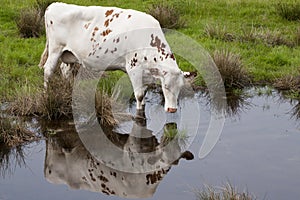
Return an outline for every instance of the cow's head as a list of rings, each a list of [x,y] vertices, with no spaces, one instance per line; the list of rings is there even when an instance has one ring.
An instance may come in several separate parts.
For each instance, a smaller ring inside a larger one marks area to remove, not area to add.
[[[155,68],[154,73],[160,77],[164,96],[165,102],[164,108],[166,112],[174,113],[177,111],[178,105],[177,101],[181,89],[187,82],[190,78],[196,76],[194,73],[187,72],[183,72],[180,70],[160,70],[156,69]]]

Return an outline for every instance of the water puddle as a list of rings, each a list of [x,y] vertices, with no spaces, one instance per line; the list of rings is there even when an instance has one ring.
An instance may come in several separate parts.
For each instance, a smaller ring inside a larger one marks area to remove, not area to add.
[[[241,189],[246,189],[260,199],[298,199],[300,195],[299,187],[300,183],[300,138],[299,103],[280,98],[280,94],[249,97],[247,95],[231,98],[226,111],[227,119],[221,135],[216,145],[207,157],[203,159],[198,158],[199,151],[209,125],[210,117],[210,103],[205,95],[199,94],[194,98],[185,98],[181,100],[181,110],[176,115],[166,115],[157,103],[160,97],[155,94],[151,94],[148,99],[144,118],[140,118],[134,121],[127,121],[112,129],[104,128],[102,135],[97,132],[91,132],[77,131],[73,122],[69,121],[48,122],[35,120],[31,122],[33,129],[44,134],[47,139],[14,149],[0,149],[0,200],[37,199],[62,199],[66,200],[93,199],[112,199],[135,198],[164,199],[195,199],[195,189],[199,189],[205,184],[217,186],[228,181],[233,185]],[[135,113],[135,109],[129,108],[128,112]]]

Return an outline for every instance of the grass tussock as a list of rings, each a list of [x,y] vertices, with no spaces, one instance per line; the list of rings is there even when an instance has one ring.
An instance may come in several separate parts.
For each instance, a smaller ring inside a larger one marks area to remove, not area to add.
[[[246,70],[244,69],[240,55],[231,53],[227,50],[218,50],[213,53],[213,59],[217,67],[218,68],[224,83],[225,88],[243,88],[250,85],[250,78]]]
[[[274,87],[279,90],[287,90],[300,91],[300,76],[298,76],[288,75],[277,79],[276,80],[274,84]]]
[[[235,38],[234,34],[228,32],[225,26],[215,25],[211,25],[207,24],[204,29],[205,34],[209,37],[213,39],[217,39],[225,41],[233,41]]]
[[[296,1],[291,2],[287,2],[283,1],[277,4],[276,7],[276,12],[284,19],[291,21],[295,21],[300,20],[300,2],[295,0]]]
[[[38,136],[34,133],[30,131],[26,128],[26,125],[17,119],[15,118],[8,118],[0,117],[0,145],[3,145],[7,147],[12,147],[17,146],[21,144],[38,140]]]
[[[53,0],[37,0],[32,8],[25,8],[20,11],[20,13],[19,17],[17,17],[16,21],[17,27],[22,38],[23,37],[24,38],[39,37],[44,34],[44,14],[46,9],[50,4],[54,2]]]
[[[149,8],[147,12],[151,15],[158,20],[162,28],[176,29],[185,27],[185,23],[180,17],[180,12],[175,6],[169,5],[162,3],[157,3],[159,4],[154,4]]]
[[[35,4],[35,8],[40,11],[41,15],[44,16],[44,14],[47,8],[51,3],[56,2],[55,0],[36,0]]]
[[[295,38],[295,42],[297,46],[300,46],[300,27],[298,27],[298,29],[296,31]]]
[[[43,28],[43,18],[40,10],[35,8],[26,8],[22,10],[21,11],[20,15],[16,20],[17,27],[22,38],[40,37],[43,33],[44,29]]]
[[[202,190],[196,191],[196,194],[197,200],[252,200],[256,199],[255,197],[247,192],[239,192],[238,189],[233,186],[229,183],[227,183],[222,186],[217,188],[216,187],[208,186],[206,185]]]
[[[291,39],[286,38],[279,30],[270,30],[266,28],[257,28],[253,27],[250,29],[242,28],[241,30],[241,34],[236,33],[238,32],[233,33],[229,32],[227,28],[224,26],[207,24],[204,29],[204,34],[208,37],[212,39],[216,39],[228,42],[238,41],[243,42],[262,43],[268,46],[274,47],[276,46],[280,46],[284,45],[288,47],[294,47],[298,44],[297,39],[299,36],[298,30],[295,34],[295,41]]]
[[[13,174],[17,166],[22,167],[26,167],[25,156],[25,147],[21,145],[20,145],[13,148],[9,147],[5,147],[0,149],[0,175],[4,178]]]
[[[106,125],[113,126],[118,124],[118,122],[115,118],[112,109],[112,100],[107,93],[97,90],[95,96],[95,104],[98,118],[100,122],[100,124]]]
[[[59,69],[56,73],[52,78],[49,84],[49,89],[45,92],[43,88],[36,89],[34,90],[29,87],[25,87],[15,95],[15,99],[10,103],[7,110],[10,115],[19,116],[34,116],[50,120],[65,119],[70,119],[73,117],[72,108],[72,103],[73,81],[65,80],[62,76]],[[97,90],[95,94],[95,107],[98,119],[102,125],[113,126],[117,124],[119,120],[125,120],[124,118],[129,116],[122,115],[122,113],[113,113],[112,105],[117,106],[117,102],[105,91]]]
[[[51,120],[52,119],[57,119],[65,117],[70,119],[72,116],[72,90],[70,84],[63,80],[59,77],[55,76],[49,85],[47,92],[44,92],[44,88],[40,88],[33,90],[29,87],[25,87],[16,94],[14,101],[11,102],[8,108],[8,112],[13,115],[20,116],[37,116]]]

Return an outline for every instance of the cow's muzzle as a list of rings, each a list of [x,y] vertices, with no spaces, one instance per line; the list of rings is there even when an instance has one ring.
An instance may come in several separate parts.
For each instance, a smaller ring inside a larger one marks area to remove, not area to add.
[[[175,108],[169,108],[168,107],[167,112],[172,113],[174,113],[178,110]]]

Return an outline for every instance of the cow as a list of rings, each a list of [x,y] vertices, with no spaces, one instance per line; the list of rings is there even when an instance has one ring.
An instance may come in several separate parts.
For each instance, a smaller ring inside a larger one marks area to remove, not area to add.
[[[49,138],[46,142],[46,155],[44,169],[45,178],[51,183],[56,184],[64,184],[73,189],[80,189],[127,198],[147,198],[152,197],[160,183],[167,174],[173,165],[178,165],[180,159],[192,160],[194,157],[192,153],[188,151],[181,152],[182,150],[178,144],[174,145],[175,149],[169,150],[165,147],[169,141],[163,136],[160,143],[151,130],[146,128],[146,118],[136,120],[130,134],[121,134],[111,130],[104,133],[109,137],[116,147],[123,150],[123,157],[119,155],[117,160],[110,148],[103,150],[105,140],[99,140],[89,134],[85,134],[84,137],[89,137],[84,139],[76,133],[74,125],[61,122],[64,129],[59,131],[56,135]],[[98,152],[106,152],[107,156],[110,157],[109,163],[115,168],[108,167],[107,159],[102,161],[101,157],[94,157]],[[141,162],[139,161],[144,158],[141,154],[150,153],[157,150],[157,155]],[[135,173],[122,170],[124,165],[127,160],[129,165]],[[164,128],[164,134],[168,131],[173,131],[176,126],[172,125],[172,130],[170,130],[170,124],[166,124]],[[95,145],[93,152],[87,150],[86,145]],[[153,165],[153,170],[147,171],[145,166]],[[177,143],[175,138],[173,142]],[[134,154],[136,152],[140,154]]]
[[[166,112],[173,113],[177,111],[177,101],[179,93],[185,82],[185,78],[190,74],[181,71],[178,66],[174,55],[171,51],[158,21],[151,16],[145,13],[129,9],[123,9],[115,7],[87,6],[81,6],[62,3],[53,3],[46,9],[45,16],[46,40],[46,46],[41,58],[39,66],[44,68],[44,87],[47,89],[49,81],[55,70],[60,59],[63,63],[62,68],[67,69],[66,74],[72,64],[76,63],[83,67],[88,69],[107,70],[122,70],[128,74],[132,84],[135,98],[137,110],[143,109],[145,103],[144,98],[149,83],[142,81],[147,77],[153,77],[152,81],[159,80],[161,84],[165,102],[164,108]]]

